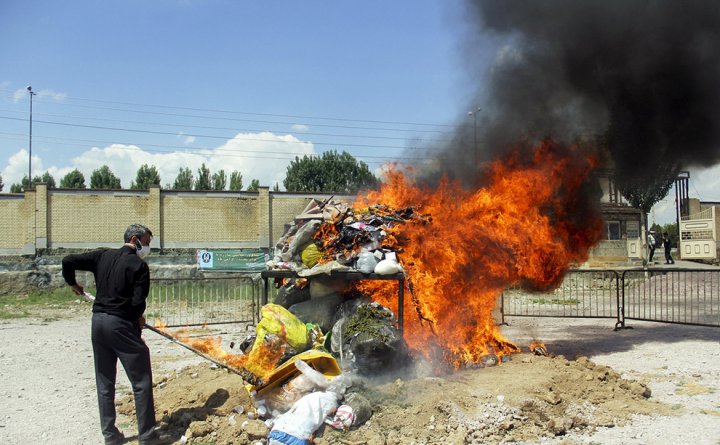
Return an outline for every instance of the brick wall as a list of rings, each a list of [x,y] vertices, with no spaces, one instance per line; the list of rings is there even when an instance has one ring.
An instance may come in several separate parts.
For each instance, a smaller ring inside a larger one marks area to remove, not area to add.
[[[312,198],[327,199],[331,195],[319,195],[272,192],[266,187],[261,187],[258,192],[164,191],[155,186],[148,191],[136,190],[89,190],[49,189],[43,184],[38,184],[36,188],[21,195],[0,194],[0,255],[35,255],[38,249],[114,247],[121,243],[124,232],[128,225],[136,222],[147,225],[153,232],[154,238],[151,247],[160,249],[231,248],[263,248],[271,246],[283,233],[285,224],[304,209]],[[333,198],[351,202],[353,197],[344,196]]]
[[[271,195],[271,212],[272,216],[271,223],[271,239],[274,244],[284,233],[285,225],[293,221],[295,215],[300,214],[305,208],[313,196],[305,194],[283,193],[275,193]],[[314,195],[315,198],[324,200],[333,196],[333,200],[346,202],[351,205],[356,197],[345,195],[339,196],[327,195]]]
[[[31,229],[27,227],[29,220],[27,216],[28,199],[18,195],[0,195],[0,230],[0,254],[21,254],[25,245],[31,245]]]

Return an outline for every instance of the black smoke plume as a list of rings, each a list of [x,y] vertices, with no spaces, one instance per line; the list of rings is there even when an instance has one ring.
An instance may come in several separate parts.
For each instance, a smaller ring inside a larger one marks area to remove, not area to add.
[[[469,27],[475,33],[468,41],[492,38],[502,42],[488,78],[468,105],[481,107],[476,134],[472,122],[465,117],[448,148],[441,157],[442,170],[456,177],[466,177],[480,161],[496,157],[498,151],[522,141],[531,141],[549,136],[564,142],[600,138],[614,162],[619,178],[650,174],[659,166],[673,171],[693,166],[711,166],[720,160],[720,1],[548,0],[475,0],[467,2]],[[470,68],[479,56],[469,44],[465,56]]]

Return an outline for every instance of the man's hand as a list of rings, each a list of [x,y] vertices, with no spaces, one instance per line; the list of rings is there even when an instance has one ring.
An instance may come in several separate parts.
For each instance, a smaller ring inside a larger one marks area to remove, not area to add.
[[[83,296],[84,292],[84,288],[79,284],[74,284],[76,285],[71,286],[72,292],[79,296]]]
[[[138,319],[137,323],[140,330],[144,329],[145,325],[145,318],[146,317],[142,316]]]

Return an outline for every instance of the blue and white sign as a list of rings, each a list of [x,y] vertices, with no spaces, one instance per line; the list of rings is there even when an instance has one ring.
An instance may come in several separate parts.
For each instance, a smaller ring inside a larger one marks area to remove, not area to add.
[[[213,269],[213,252],[204,250],[199,250],[197,253],[197,261],[199,269]]]

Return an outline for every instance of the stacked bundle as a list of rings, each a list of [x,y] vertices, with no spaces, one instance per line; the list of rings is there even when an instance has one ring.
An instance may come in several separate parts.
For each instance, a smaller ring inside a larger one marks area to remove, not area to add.
[[[321,274],[329,274],[333,271],[359,271],[365,273],[390,274],[402,272],[402,268],[398,262],[396,254],[398,248],[393,229],[398,225],[409,221],[418,222],[428,222],[427,216],[417,213],[413,207],[396,209],[383,205],[377,205],[361,209],[352,209],[345,203],[329,200],[323,201],[313,200],[300,215],[297,215],[275,247],[273,259],[267,263],[268,269],[290,269],[296,271],[299,276],[311,276]]]

